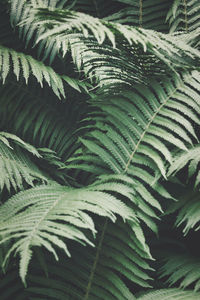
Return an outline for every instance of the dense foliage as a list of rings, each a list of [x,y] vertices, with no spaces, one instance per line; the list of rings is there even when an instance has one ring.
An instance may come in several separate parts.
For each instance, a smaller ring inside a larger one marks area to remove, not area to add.
[[[198,244],[200,225],[199,187],[200,183],[200,146],[199,142],[200,116],[200,5],[198,0],[42,0],[2,0],[0,4],[0,226],[0,300],[16,299],[83,300],[190,300],[200,299],[200,260]]]

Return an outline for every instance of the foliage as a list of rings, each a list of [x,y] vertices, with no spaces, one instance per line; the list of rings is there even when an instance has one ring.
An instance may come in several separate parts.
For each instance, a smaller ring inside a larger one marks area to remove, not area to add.
[[[0,5],[0,210],[0,256],[1,274],[0,291],[2,300],[14,299],[133,300],[167,299],[171,300],[200,299],[199,252],[195,243],[199,237],[200,221],[199,188],[200,179],[199,162],[200,147],[199,143],[200,87],[199,15],[200,9],[198,1],[118,0],[107,1],[99,0],[3,0]]]

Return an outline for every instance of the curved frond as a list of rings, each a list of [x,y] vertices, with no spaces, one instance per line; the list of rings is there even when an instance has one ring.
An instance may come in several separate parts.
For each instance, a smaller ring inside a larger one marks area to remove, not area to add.
[[[163,265],[160,269],[161,278],[166,277],[164,278],[168,277],[167,282],[170,286],[179,283],[180,288],[186,288],[189,286],[194,285],[194,292],[199,291],[200,287],[200,262],[198,258],[194,258],[190,255],[184,254],[176,254],[168,256],[164,259],[165,263]]]
[[[39,47],[44,50],[45,57],[49,56],[53,57],[57,53],[62,52],[63,56],[70,50],[75,65],[79,71],[83,70],[85,74],[94,83],[99,83],[101,87],[106,85],[110,87],[122,84],[131,85],[136,82],[148,82],[148,76],[157,76],[166,72],[188,69],[194,69],[197,65],[200,55],[198,51],[187,45],[183,39],[176,36],[158,33],[152,30],[147,30],[130,26],[98,19],[86,14],[69,10],[49,9],[45,7],[39,9],[36,5],[36,9],[31,9],[28,18],[24,20],[25,24],[35,23],[32,33],[32,36],[36,37]]]
[[[28,84],[28,80],[31,74],[37,79],[41,86],[43,86],[43,82],[45,82],[52,88],[54,92],[59,98],[65,95],[62,80],[58,74],[56,74],[54,70],[50,66],[45,66],[42,62],[35,59],[29,55],[22,53],[16,52],[15,50],[7,48],[3,46],[0,46],[0,66],[1,78],[4,84],[11,69],[19,81],[19,77],[23,77]]]
[[[147,256],[130,226],[125,225],[121,222],[117,222],[116,227],[111,225],[113,224],[107,221],[102,224],[101,220],[96,221],[99,234],[97,236],[95,244],[96,248],[79,246],[80,247],[72,246],[72,257],[66,261],[61,260],[63,269],[59,269],[59,265],[51,264],[53,268],[48,268],[50,281],[44,278],[40,277],[41,281],[40,283],[36,277],[31,277],[33,287],[27,290],[34,294],[41,289],[46,288],[45,295],[52,297],[46,293],[48,288],[52,289],[52,293],[56,295],[56,290],[54,287],[52,275],[55,274],[59,281],[63,283],[61,289],[65,296],[76,300],[85,299],[109,299],[116,300],[135,299],[127,287],[127,281],[133,282],[144,287],[149,287],[149,277],[143,270],[150,270],[150,268],[143,258]]]
[[[147,52],[154,56],[154,63],[158,59],[169,67],[170,63],[172,64],[172,68],[182,67],[191,64],[192,62],[191,58],[199,58],[199,52],[181,41],[177,42],[178,37],[174,37],[170,35],[158,33],[152,30],[147,30],[140,28],[136,28],[129,26],[101,20],[82,13],[65,10],[56,10],[44,8],[36,8],[27,20],[29,22],[34,19],[38,27],[46,30],[43,34],[39,33],[37,42],[50,37],[55,39],[55,42],[63,48],[63,52],[65,53],[67,49],[67,45],[73,37],[72,33],[81,33],[85,39],[92,36],[97,40],[98,44],[102,44],[107,39],[113,47],[117,46],[120,50],[120,37],[128,44],[137,49],[139,48],[145,52]],[[119,43],[118,45],[117,40],[119,35]],[[74,36],[77,40],[78,35]],[[189,64],[186,63],[189,58]],[[184,55],[184,60],[181,59]],[[180,65],[180,59],[182,62]]]
[[[33,186],[34,180],[42,182],[47,181],[47,177],[40,171],[35,163],[31,159],[30,155],[27,155],[29,151],[32,155],[36,155],[37,157],[41,157],[38,151],[32,146],[26,143],[16,136],[15,135],[3,132],[0,132],[0,190],[3,190],[4,185],[10,191],[11,187],[15,189],[15,190],[22,189],[24,181],[29,185]],[[9,142],[10,139],[12,143]]]
[[[83,151],[79,151],[71,158],[66,163],[69,169],[84,169],[93,174],[99,172],[121,174],[127,174],[134,179],[135,184],[132,187],[136,195],[136,209],[139,219],[146,223],[152,230],[156,232],[156,227],[152,219],[156,217],[154,209],[162,211],[159,198],[153,192],[153,190],[162,195],[161,197],[172,198],[158,183],[159,176],[167,177],[166,171],[167,165],[172,163],[171,150],[179,148],[186,150],[189,145],[197,138],[192,126],[193,122],[200,124],[195,112],[199,112],[200,107],[198,101],[195,97],[195,87],[189,86],[181,80],[176,78],[160,83],[156,82],[152,83],[150,88],[142,86],[136,86],[133,91],[124,91],[123,96],[113,97],[108,97],[98,101],[94,104],[96,108],[94,112],[85,121],[90,132],[80,138],[83,145]],[[194,92],[193,97],[189,96]],[[192,76],[190,81],[192,84]]]
[[[185,194],[187,195],[182,195],[177,203],[175,203],[170,207],[169,212],[170,213],[176,212],[177,213],[175,225],[178,226],[176,227],[181,226],[183,231],[184,235],[187,235],[191,229],[196,231],[200,229],[200,224],[199,226],[200,218],[200,212],[199,195],[199,191],[193,191],[189,190],[189,192]]]
[[[6,259],[14,252],[20,254],[20,276],[24,282],[27,270],[32,254],[32,246],[43,246],[49,251],[53,253],[56,259],[58,259],[55,248],[56,247],[62,248],[69,257],[70,255],[69,251],[63,239],[69,239],[77,241],[82,244],[88,244],[93,245],[82,231],[86,229],[90,230],[94,235],[96,231],[92,219],[85,211],[87,211],[110,218],[114,222],[116,219],[115,214],[120,215],[123,219],[136,220],[134,212],[115,197],[105,192],[103,188],[94,187],[79,189],[72,189],[57,185],[43,186],[37,187],[17,194],[11,198],[4,204],[0,208],[0,231],[2,238],[1,243],[15,238],[15,242],[6,255]]]
[[[181,152],[174,156],[172,164],[169,169],[168,172],[168,174],[169,176],[173,174],[174,175],[184,168],[186,165],[188,169],[188,176],[189,178],[195,175],[195,179],[196,178],[194,187],[196,188],[200,183],[200,172],[199,168],[200,156],[200,146],[199,144],[191,148],[186,152]]]
[[[26,279],[30,279],[27,291],[32,295],[37,296],[38,293],[42,293],[47,299],[65,299],[68,297],[75,300],[88,299],[107,299],[116,300],[135,299],[133,294],[128,289],[123,280],[123,275],[130,278],[130,280],[137,281],[147,287],[148,276],[143,273],[141,269],[137,267],[134,261],[137,257],[133,249],[128,247],[124,248],[124,252],[120,251],[120,241],[114,228],[112,233],[103,243],[99,252],[98,262],[97,259],[97,253],[94,247],[72,247],[72,258],[64,260],[61,257],[61,265],[53,263],[47,260],[49,266],[48,271],[49,278],[31,276]],[[125,230],[121,232],[127,237],[127,231]],[[93,259],[97,262],[94,268]],[[116,234],[112,237],[114,230]],[[98,242],[100,237],[96,237]],[[134,257],[130,257],[133,253]],[[61,285],[57,285],[60,281]],[[47,293],[50,289],[51,293]],[[113,245],[110,244],[112,240]]]
[[[76,128],[75,124],[79,119],[84,110],[80,111],[77,109],[83,106],[80,102],[74,110],[73,102],[64,103],[55,101],[55,99],[50,92],[39,89],[36,84],[30,88],[23,85],[24,84],[17,85],[13,82],[9,82],[0,88],[1,95],[0,100],[1,112],[0,110],[1,122],[1,126],[21,137],[39,148],[49,148],[56,152],[58,156],[66,158],[70,156],[77,147],[76,142],[77,136],[74,132]]]
[[[170,152],[171,146],[186,150],[189,145],[193,143],[193,139],[196,139],[196,135],[192,125],[193,122],[199,124],[199,120],[195,114],[200,112],[200,108],[195,90],[196,86],[189,86],[176,77],[172,79],[161,82],[163,83],[152,82],[150,88],[142,86],[136,86],[133,91],[124,91],[123,96],[111,97],[104,98],[102,102],[100,97],[99,101],[94,104],[98,109],[85,121],[95,125],[87,125],[92,131],[81,139],[82,143],[91,152],[102,159],[105,164],[112,172],[117,173],[128,172],[132,165],[136,168],[142,165],[147,166],[154,172],[157,168],[164,177],[166,177],[165,165],[164,161],[171,163],[172,160]],[[195,75],[194,73],[191,78],[191,83]],[[185,81],[190,78],[185,76]]]

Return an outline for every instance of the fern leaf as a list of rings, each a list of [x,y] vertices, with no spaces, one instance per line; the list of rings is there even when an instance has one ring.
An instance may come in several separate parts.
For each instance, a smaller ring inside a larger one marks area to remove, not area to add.
[[[167,14],[170,7],[170,1],[164,1],[160,2],[159,0],[151,0],[153,1],[144,0],[141,2],[138,1],[120,0],[115,1],[123,4],[124,8],[121,9],[115,13],[110,15],[104,19],[111,21],[117,22],[123,24],[130,24],[133,26],[138,26],[149,29],[148,28],[159,31],[168,31],[167,25],[164,21],[165,17]]]
[[[51,264],[49,258],[48,258],[49,283],[46,278],[41,276],[39,282],[35,276],[31,276],[29,285],[28,291],[36,296],[39,289],[50,287],[53,295],[58,290],[64,292],[66,296],[76,299],[90,299],[94,298],[119,300],[126,299],[134,299],[134,296],[130,292],[125,283],[122,277],[130,278],[132,282],[136,282],[145,287],[149,286],[148,282],[149,277],[144,273],[143,268],[148,270],[149,267],[142,258],[144,254],[141,249],[138,248],[137,240],[130,227],[123,226],[123,223],[117,223],[117,231],[111,222],[107,222],[109,233],[108,235],[106,232],[102,240],[102,222],[97,222],[97,224],[99,233],[96,240],[96,249],[91,247],[85,247],[72,245],[72,250],[73,256],[69,259],[65,259],[61,255],[61,268],[53,262]],[[51,277],[54,273],[59,280],[55,282],[55,278]],[[62,282],[62,286],[57,286],[58,282]],[[139,255],[135,252],[138,251]]]
[[[194,300],[198,300],[199,296],[200,296],[199,293],[195,293],[192,291],[183,291],[179,289],[172,289],[168,288],[168,289],[157,290],[149,292],[137,298],[139,300],[152,300],[156,299],[161,300],[169,300],[167,299],[174,300],[185,300],[189,299]]]
[[[90,79],[94,83],[96,81],[101,87],[107,85],[110,89],[112,85],[120,84],[131,85],[136,82],[147,81],[148,74],[156,75],[173,70],[194,69],[196,66],[196,62],[199,58],[199,51],[187,45],[181,37],[177,44],[178,36],[166,35],[152,31],[111,22],[103,21],[85,14],[66,10],[62,10],[42,8],[40,9],[36,6],[37,10],[34,10],[30,16],[25,22],[30,22],[34,19],[38,27],[38,42],[46,40],[47,46],[57,47],[57,51],[66,54],[66,45],[69,45],[74,62],[79,70],[82,68],[84,72]],[[51,24],[51,29],[46,29],[47,25]]]
[[[10,132],[12,127],[12,131],[15,135],[20,136],[27,141],[31,144],[35,145],[40,148],[49,148],[56,152],[57,155],[65,160],[76,150],[77,146],[75,142],[77,139],[77,133],[75,133],[75,124],[79,119],[81,114],[80,107],[84,110],[84,106],[78,98],[79,104],[74,111],[74,102],[69,102],[65,103],[67,108],[65,113],[62,116],[63,108],[63,103],[58,102],[51,98],[52,94],[45,89],[39,89],[36,82],[31,88],[22,83],[19,87],[15,82],[9,81],[0,88],[1,95],[0,100],[1,112],[0,110],[1,122],[1,126]],[[6,113],[5,121],[4,118]]]
[[[198,0],[186,1],[174,0],[174,2],[171,8],[168,13],[167,18],[168,21],[170,25],[170,28],[171,32],[177,31],[181,31],[185,30],[186,32],[195,30],[195,29],[199,28],[200,22],[199,14],[200,10],[200,6]]]
[[[180,200],[175,204],[171,206],[170,211],[172,212],[176,211],[177,213],[178,211],[175,224],[176,226],[180,226],[184,225],[183,229],[183,233],[186,235],[189,231],[193,229],[197,231],[198,229],[199,231],[199,220],[200,222],[199,214],[200,210],[199,201],[199,195],[198,191],[190,191],[189,194],[182,196]]]
[[[199,158],[199,154],[200,148],[199,144],[191,148],[186,152],[177,153],[174,157],[173,160],[173,162],[169,169],[168,174],[170,175],[175,174],[185,167],[187,164],[188,166],[188,177],[190,177],[194,175],[195,173],[199,172],[198,170]],[[197,186],[199,183],[198,178],[197,178],[195,186]]]
[[[29,55],[26,55],[22,53],[15,52],[14,50],[1,46],[0,47],[0,56],[2,61],[1,63],[0,70],[3,82],[4,84],[9,72],[12,68],[14,73],[19,80],[19,75],[24,77],[26,84],[31,74],[35,77],[42,87],[43,81],[46,81],[53,90],[56,95],[60,98],[61,96],[65,96],[64,91],[62,80],[59,75],[55,73],[51,67],[46,66],[41,62],[36,60]],[[23,68],[21,73],[19,69],[20,65]]]
[[[167,281],[169,285],[173,285],[178,282],[180,282],[180,288],[186,288],[192,284],[195,284],[194,291],[198,291],[200,283],[199,280],[200,274],[199,270],[200,264],[197,258],[193,258],[193,257],[186,254],[175,254],[173,255],[169,255],[171,256],[165,258],[165,262],[161,268],[160,269],[161,277],[165,277],[166,276],[168,277]]]
[[[1,243],[14,238],[17,240],[9,251],[6,258],[7,259],[13,251],[20,253],[20,275],[24,283],[28,266],[32,253],[31,248],[36,245],[45,246],[50,252],[56,246],[62,249],[69,255],[66,245],[62,240],[64,238],[75,240],[83,244],[92,244],[86,236],[81,230],[83,228],[88,229],[95,233],[94,225],[92,219],[83,211],[87,210],[100,215],[109,217],[114,222],[116,218],[114,214],[118,214],[125,219],[135,220],[134,212],[116,198],[102,191],[97,191],[95,188],[75,190],[56,185],[50,186],[42,186],[25,191],[17,194],[8,200],[5,204],[0,207],[1,221],[1,234],[3,237]],[[66,224],[59,223],[61,220]]]
[[[127,172],[129,167],[135,159],[135,164],[142,164],[141,156],[143,159],[144,163],[150,167],[150,159],[152,162],[152,169],[155,169],[155,164],[163,176],[165,176],[165,165],[163,165],[163,154],[167,161],[171,162],[170,150],[167,145],[167,142],[179,148],[186,150],[186,145],[193,143],[189,135],[188,128],[192,127],[192,122],[199,122],[198,118],[195,117],[195,113],[199,113],[199,105],[192,107],[188,110],[187,100],[183,103],[183,98],[179,108],[176,101],[176,96],[184,95],[187,91],[192,91],[194,88],[188,86],[182,81],[176,79],[161,83],[155,82],[151,84],[151,90],[154,90],[156,96],[147,98],[147,86],[143,95],[142,92],[143,89],[138,87],[133,91],[125,91],[122,97],[108,97],[108,103],[103,102],[96,105],[105,117],[101,119],[97,116],[96,125],[99,130],[95,131],[91,125],[92,132],[89,135],[80,141],[93,153],[102,159],[107,166],[116,173]],[[88,121],[94,121],[96,117],[92,116]],[[175,105],[179,113],[175,112]],[[187,109],[189,114],[184,113]],[[196,137],[195,133],[192,134]]]
[[[25,182],[32,186],[34,185],[34,181],[38,180],[42,182],[47,181],[47,177],[39,170],[36,164],[32,162],[30,158],[24,150],[28,150],[32,155],[36,155],[37,157],[41,157],[38,151],[32,146],[26,143],[18,137],[12,134],[4,132],[0,132],[0,167],[1,171],[0,182],[0,189],[3,190],[4,185],[10,192],[11,186],[16,190],[17,190],[23,187],[23,182]],[[14,145],[12,142],[13,148],[11,145],[8,140],[8,139],[15,143]],[[20,145],[21,147],[17,146],[16,143]]]

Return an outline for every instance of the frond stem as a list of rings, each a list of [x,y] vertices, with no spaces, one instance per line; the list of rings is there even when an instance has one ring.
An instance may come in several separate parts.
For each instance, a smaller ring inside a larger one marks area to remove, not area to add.
[[[86,293],[83,299],[84,300],[88,300],[89,294],[91,289],[92,283],[94,276],[97,264],[99,259],[100,253],[101,250],[104,237],[108,222],[108,218],[106,218],[106,221],[105,221],[101,235],[97,249],[96,255],[94,261],[91,271],[88,283],[86,290]]]
[[[133,158],[135,154],[138,149],[138,148],[149,128],[152,123],[157,115],[163,107],[171,97],[179,88],[180,87],[176,87],[172,92],[160,106],[156,112],[155,112],[150,120],[146,126],[146,127],[137,143],[135,147],[135,148],[131,154],[129,159],[126,165],[123,173],[126,173]]]
[[[139,10],[139,26],[142,27],[143,17],[143,1],[141,0],[139,2],[139,7],[140,5]]]
[[[185,23],[185,30],[187,34],[188,32],[188,23],[187,8],[187,1],[185,0],[183,0],[184,4],[184,9]]]
[[[27,242],[27,250],[28,248],[31,243],[33,237],[35,233],[38,229],[40,225],[47,216],[49,213],[49,212],[53,210],[56,205],[57,205],[60,200],[62,196],[58,198],[49,209],[47,209],[45,213],[42,216],[38,222],[37,222],[32,230],[32,231],[28,237]]]

